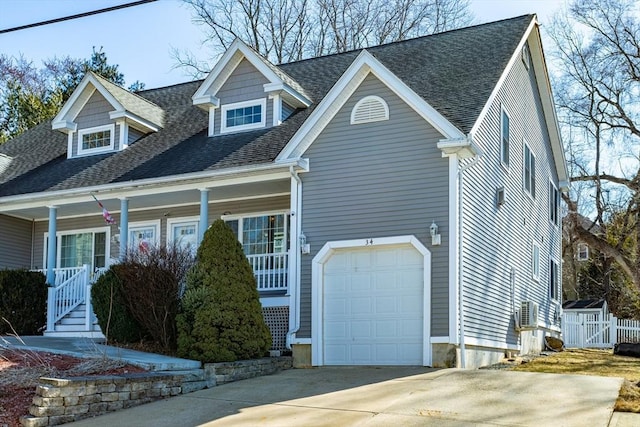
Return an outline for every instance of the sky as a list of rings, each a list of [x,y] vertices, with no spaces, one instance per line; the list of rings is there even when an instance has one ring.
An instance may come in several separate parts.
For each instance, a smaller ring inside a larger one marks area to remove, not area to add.
[[[103,48],[110,64],[118,64],[120,72],[124,74],[127,85],[139,79],[149,89],[188,81],[192,78],[183,70],[175,67],[176,61],[171,51],[177,50],[189,50],[197,57],[204,59],[208,56],[208,51],[202,44],[204,29],[193,23],[191,9],[180,0],[160,0],[154,2],[110,12],[38,27],[0,34],[0,54],[18,57],[22,56],[39,67],[45,59],[56,57],[89,58],[93,47]],[[39,22],[132,2],[127,0],[0,0],[0,30]],[[553,15],[564,7],[566,0],[471,0],[471,7],[478,24],[537,12],[544,33],[544,25],[549,23]]]

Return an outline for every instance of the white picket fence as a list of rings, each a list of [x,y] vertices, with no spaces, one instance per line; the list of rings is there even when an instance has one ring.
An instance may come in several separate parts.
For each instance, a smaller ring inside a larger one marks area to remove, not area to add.
[[[562,338],[566,347],[573,348],[612,348],[616,343],[625,342],[640,342],[640,321],[636,320],[619,319],[611,314],[595,313],[591,314],[577,313],[568,313],[564,312],[562,320]]]

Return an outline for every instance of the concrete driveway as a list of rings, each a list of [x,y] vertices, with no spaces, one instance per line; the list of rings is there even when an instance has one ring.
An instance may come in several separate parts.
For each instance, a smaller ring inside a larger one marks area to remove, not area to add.
[[[74,423],[74,427],[89,426],[172,426],[340,426],[347,425],[370,426],[421,426],[426,425],[449,426],[608,426],[622,380],[617,378],[480,370],[432,369],[416,367],[326,367],[324,368],[287,370],[274,375],[245,380],[212,388]]]

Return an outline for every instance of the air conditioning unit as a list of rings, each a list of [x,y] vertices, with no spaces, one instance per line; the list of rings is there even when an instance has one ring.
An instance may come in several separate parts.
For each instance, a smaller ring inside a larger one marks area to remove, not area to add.
[[[538,304],[531,301],[522,301],[517,314],[517,325],[518,329],[533,329],[537,328],[538,324]]]

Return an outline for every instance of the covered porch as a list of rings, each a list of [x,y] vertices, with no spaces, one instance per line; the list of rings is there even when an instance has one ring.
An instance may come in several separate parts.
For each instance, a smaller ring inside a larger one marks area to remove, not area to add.
[[[295,324],[290,320],[296,310],[290,308],[298,280],[299,262],[299,195],[301,183],[296,173],[304,168],[289,166],[197,179],[147,183],[126,183],[113,188],[97,188],[62,192],[58,195],[46,193],[3,206],[0,213],[32,221],[31,267],[46,274],[49,291],[46,335],[79,336],[100,336],[90,302],[91,285],[111,265],[120,261],[127,251],[140,249],[143,245],[164,245],[174,243],[195,252],[209,225],[218,218],[224,219],[236,234],[253,269],[263,308],[286,307],[286,324]],[[76,319],[70,327],[70,318]]]

